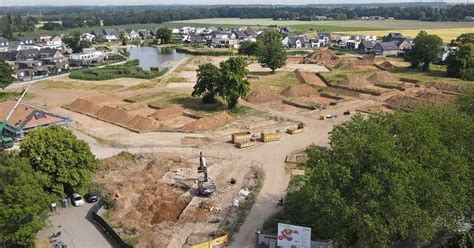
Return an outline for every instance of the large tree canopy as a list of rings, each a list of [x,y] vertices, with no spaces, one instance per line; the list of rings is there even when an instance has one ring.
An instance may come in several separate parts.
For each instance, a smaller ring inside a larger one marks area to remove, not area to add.
[[[0,153],[0,240],[4,241],[12,247],[32,247],[33,242],[36,238],[36,233],[46,226],[46,221],[48,212],[49,196],[43,190],[44,177],[38,173],[34,172],[27,159],[20,158],[16,153],[8,154]]]
[[[0,89],[4,89],[5,88],[12,83],[14,79],[13,76],[15,73],[9,64],[2,60],[0,60]]]
[[[440,230],[446,229],[455,230],[460,221],[472,214],[473,189],[469,188],[472,178],[474,127],[473,118],[453,107],[436,107],[432,106],[415,110],[409,113],[401,112],[394,114],[380,114],[368,117],[357,115],[350,121],[336,127],[330,135],[330,150],[324,153],[312,145],[307,151],[309,158],[307,165],[310,169],[310,174],[299,190],[289,193],[284,215],[292,222],[306,226],[310,226],[317,237],[333,239],[343,246],[356,244],[362,247],[387,247],[400,240],[409,240],[425,245]]]
[[[458,50],[451,53],[446,60],[447,67],[447,71],[450,76],[463,78],[461,79],[470,81],[474,80],[474,33],[466,33],[461,35],[454,41],[452,45],[458,46]]]
[[[415,68],[419,66],[419,64],[423,64],[423,71],[429,71],[429,65],[436,59],[439,52],[443,43],[442,39],[436,35],[430,35],[425,31],[420,31],[420,32],[413,41],[414,43],[412,49],[408,50],[405,57],[406,60],[411,63],[411,66]]]
[[[221,77],[220,82],[218,85],[218,91],[219,95],[225,99],[227,103],[229,108],[233,108],[237,105],[239,97],[245,97],[248,93],[250,88],[249,83],[246,79],[248,72],[246,67],[247,65],[244,59],[240,57],[233,57],[228,60],[220,63]]]
[[[257,48],[256,52],[259,62],[265,67],[270,68],[274,73],[276,69],[280,68],[286,64],[287,55],[285,50],[281,41],[281,37],[279,33],[275,31],[270,31],[272,32],[267,32],[259,35],[257,42]]]
[[[205,103],[211,103],[215,102],[215,96],[217,93],[217,86],[221,78],[221,73],[218,67],[217,67],[211,63],[200,65],[197,71],[197,81],[194,87],[192,94],[193,97],[198,96],[204,95],[202,102]]]
[[[65,193],[71,193],[71,191],[81,191],[90,184],[93,172],[98,167],[98,162],[85,141],[78,140],[71,131],[59,126],[49,126],[51,127],[38,129],[31,131],[22,142],[20,148],[20,155],[28,159],[34,170],[39,172],[46,177],[45,187],[46,191],[60,197],[64,196]]]
[[[172,35],[172,30],[166,27],[161,27],[157,29],[156,34],[156,36],[159,40],[160,38],[160,44],[165,44],[170,43]]]

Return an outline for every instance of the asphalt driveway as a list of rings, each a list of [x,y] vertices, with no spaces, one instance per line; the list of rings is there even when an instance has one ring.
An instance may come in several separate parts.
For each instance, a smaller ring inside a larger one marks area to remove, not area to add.
[[[59,208],[58,211],[52,214],[49,219],[51,226],[39,232],[37,236],[38,239],[47,239],[54,233],[60,231],[62,232],[59,238],[69,248],[108,248],[112,246],[101,232],[97,228],[92,221],[91,211],[90,210],[94,204],[85,203],[85,205],[81,207]]]

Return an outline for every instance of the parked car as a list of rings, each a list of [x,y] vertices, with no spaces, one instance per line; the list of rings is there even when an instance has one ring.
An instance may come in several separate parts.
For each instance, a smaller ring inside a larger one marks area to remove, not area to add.
[[[72,194],[72,204],[77,207],[79,207],[83,205],[84,205],[84,200],[80,194],[76,193]]]
[[[91,193],[93,192],[86,194],[84,198],[85,198],[85,201],[89,203],[93,203],[98,201],[98,197],[97,197],[96,193]]]

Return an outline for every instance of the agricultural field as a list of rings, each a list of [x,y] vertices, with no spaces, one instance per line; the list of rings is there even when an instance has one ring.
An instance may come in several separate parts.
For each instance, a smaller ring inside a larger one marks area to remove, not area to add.
[[[372,31],[357,31],[357,34],[366,35],[375,35],[381,37],[385,35],[389,32],[399,32],[406,36],[415,38],[420,31],[420,30],[424,30],[430,34],[434,34],[439,36],[443,39],[444,43],[448,43],[452,40],[457,38],[460,34],[465,33],[470,33],[474,32],[474,28],[460,28],[444,29],[446,28],[438,29],[414,29],[410,26],[406,26],[411,29],[396,29]],[[337,32],[343,34],[355,34],[354,31],[348,31],[346,32]],[[474,24],[470,25],[474,26]]]
[[[357,20],[341,21],[302,21],[290,20],[280,21],[269,19],[250,19],[228,18],[216,18],[214,19],[202,19],[188,20],[169,22],[169,24],[190,25],[200,24],[215,25],[237,25],[260,26],[267,26],[271,25],[284,26],[289,26],[302,31],[311,29],[316,30],[324,30],[330,32],[358,31],[393,30],[399,30],[444,29],[463,29],[470,30],[474,29],[472,22],[429,22],[425,21],[403,20],[364,21]]]

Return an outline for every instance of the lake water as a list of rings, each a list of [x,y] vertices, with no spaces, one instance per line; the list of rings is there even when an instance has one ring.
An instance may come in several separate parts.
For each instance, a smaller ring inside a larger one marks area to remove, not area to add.
[[[128,49],[129,55],[129,60],[138,59],[140,62],[140,66],[144,70],[150,70],[150,67],[159,67],[164,63],[168,61],[178,61],[189,56],[189,55],[182,53],[178,53],[175,49],[171,48],[161,48],[141,46],[142,47],[134,47]]]

